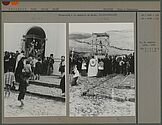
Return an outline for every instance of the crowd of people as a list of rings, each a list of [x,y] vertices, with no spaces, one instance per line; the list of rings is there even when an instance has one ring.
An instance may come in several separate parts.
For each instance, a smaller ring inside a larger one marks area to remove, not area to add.
[[[74,71],[76,72],[76,68],[78,71],[80,75],[81,73],[81,76],[92,76],[101,77],[106,76],[112,74],[121,74],[125,75],[134,74],[134,53],[132,53],[128,55],[115,55],[111,56],[105,55],[105,57],[103,58],[100,57],[100,58],[94,55],[85,57],[84,56],[80,56],[76,54],[70,56],[69,63],[70,61],[69,68],[69,72],[70,74],[74,74],[75,80],[76,78],[76,73],[74,73]],[[75,82],[71,84],[76,84],[76,82]],[[77,76],[78,78],[78,75]]]
[[[28,56],[30,57],[25,57],[25,53],[22,50],[20,54],[17,50],[16,53],[8,52],[6,51],[4,54],[4,80],[6,89],[5,94],[5,96],[10,95],[10,91],[13,87],[14,90],[14,86],[15,82],[19,83],[19,92],[18,99],[21,103],[21,107],[22,106],[24,105],[22,100],[24,99],[25,93],[29,84],[29,80],[38,80],[40,79],[40,75],[50,75],[52,74],[54,69],[53,65],[54,63],[54,59],[53,54],[50,54],[50,57],[48,57],[43,60],[39,57],[37,58],[31,55]],[[61,56],[61,61],[59,66],[59,70],[61,73],[61,78],[60,87],[62,91],[62,93],[65,93],[65,73],[64,75],[65,69],[65,56]]]
[[[35,56],[29,55],[28,60],[30,63],[32,70],[33,74],[35,71],[37,74],[38,70],[37,71],[38,67],[37,69],[36,64],[38,61],[41,62],[42,65],[41,66],[39,73],[43,75],[51,75],[53,71],[53,67],[54,61],[53,54],[50,54],[50,57],[45,57],[43,61],[42,60],[42,59],[38,57],[38,58],[33,57]],[[20,60],[19,57],[20,59],[23,55],[25,58],[24,53],[24,52],[19,53],[17,50],[16,53],[11,52],[7,52],[7,50],[4,55],[4,74],[10,66],[11,69],[12,67],[13,72],[15,72],[18,62]],[[36,67],[36,70],[33,69],[35,69]]]

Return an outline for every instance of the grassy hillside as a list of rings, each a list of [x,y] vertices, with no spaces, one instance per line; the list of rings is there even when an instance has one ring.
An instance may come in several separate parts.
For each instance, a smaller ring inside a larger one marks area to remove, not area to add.
[[[118,30],[110,30],[112,31],[107,31],[107,32],[110,36],[109,40],[110,42],[110,46],[113,46],[118,48],[134,50],[134,33],[128,30],[116,31]],[[74,51],[81,52],[90,52],[92,51],[92,47],[91,44],[92,38],[91,34],[87,33],[73,33],[75,34],[70,34],[69,36],[70,38],[69,43],[70,49],[74,48],[76,50]],[[114,48],[110,47],[112,48],[108,48],[109,50],[109,54],[111,55],[116,54],[114,55],[119,54],[128,54],[133,52],[131,51],[121,50]]]
[[[69,35],[69,39],[86,39],[91,37],[91,34],[87,33],[73,33]]]

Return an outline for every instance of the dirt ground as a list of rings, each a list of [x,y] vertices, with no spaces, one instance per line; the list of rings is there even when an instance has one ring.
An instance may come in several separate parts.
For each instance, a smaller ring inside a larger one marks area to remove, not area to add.
[[[42,116],[65,116],[66,111],[66,107],[65,102],[63,102],[55,100],[44,98],[37,96],[26,94],[24,102],[25,104],[23,108],[19,107],[20,106],[20,102],[17,100],[18,96],[18,92],[12,91],[10,97],[8,98],[4,98],[4,117],[23,117]],[[37,93],[42,95],[46,95],[58,97],[63,97],[61,96],[62,92],[61,89],[42,86],[39,85],[39,86],[31,84],[27,87],[27,91],[34,93]],[[41,85],[41,81],[43,83],[54,84],[58,85],[60,84],[60,80],[59,76],[41,76],[39,81]],[[16,84],[16,89],[18,89],[18,84]],[[37,79],[36,81],[38,81]]]
[[[27,95],[25,97],[24,103],[24,107],[18,107],[20,106],[20,102],[17,101],[18,93],[14,92],[12,92],[10,97],[8,98],[4,98],[4,117],[24,117],[41,116],[65,116],[66,111],[65,104],[64,102],[60,102],[53,100],[41,98]]]
[[[80,77],[78,80],[78,85],[76,86],[71,86],[70,89],[70,116],[135,116],[135,78],[134,74],[133,74],[126,76],[113,74],[105,77],[100,78],[92,77],[91,78],[85,77]]]

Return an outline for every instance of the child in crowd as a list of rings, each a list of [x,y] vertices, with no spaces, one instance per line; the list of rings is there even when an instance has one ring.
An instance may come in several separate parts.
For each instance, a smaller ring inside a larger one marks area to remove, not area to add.
[[[6,88],[5,93],[5,97],[7,97],[7,93],[9,98],[10,95],[10,91],[12,86],[14,85],[15,79],[14,73],[11,71],[14,69],[11,68],[10,67],[4,75],[5,86]]]
[[[74,65],[73,73],[74,75],[73,74],[72,84],[70,85],[74,86],[77,85],[77,81],[79,76],[79,72],[77,68],[77,65]]]

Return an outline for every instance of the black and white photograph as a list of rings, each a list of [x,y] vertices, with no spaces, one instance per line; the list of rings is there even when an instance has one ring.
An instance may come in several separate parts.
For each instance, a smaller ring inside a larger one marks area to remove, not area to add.
[[[4,77],[3,81],[4,89],[3,107],[4,117],[26,117],[49,116],[66,116],[65,91],[65,65],[66,43],[66,23],[4,23],[4,50],[3,48],[4,56]]]
[[[130,22],[125,23],[70,23],[69,26],[69,84],[69,101],[70,117],[77,117],[106,116],[135,116],[135,109],[136,105],[135,101],[136,93],[135,67],[135,52],[134,23]]]

